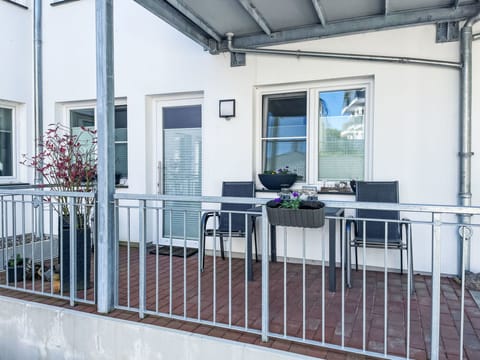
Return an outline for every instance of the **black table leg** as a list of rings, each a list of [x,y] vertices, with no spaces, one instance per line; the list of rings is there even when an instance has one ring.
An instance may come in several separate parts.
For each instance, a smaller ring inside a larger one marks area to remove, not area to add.
[[[252,225],[252,221],[247,221],[247,252],[246,256],[247,260],[247,270],[248,272],[247,277],[249,281],[253,281],[253,273],[252,252]],[[255,221],[255,218],[253,218],[253,221]]]
[[[336,219],[329,219],[329,291],[334,292],[336,291],[336,240],[335,242],[336,234]]]
[[[271,247],[271,260],[272,262],[276,262],[277,261],[276,250],[276,228],[274,225],[270,225],[270,229]]]

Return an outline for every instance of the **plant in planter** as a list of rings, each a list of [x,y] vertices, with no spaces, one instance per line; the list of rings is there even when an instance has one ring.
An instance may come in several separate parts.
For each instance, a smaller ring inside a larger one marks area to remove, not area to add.
[[[317,228],[323,226],[325,217],[324,211],[325,205],[323,202],[315,200],[303,200],[298,192],[293,192],[291,195],[283,196],[270,201],[267,204],[267,213],[269,221],[273,225],[294,227]]]
[[[297,176],[296,172],[290,170],[288,166],[274,170],[267,170],[262,174],[258,174],[259,179],[266,188],[270,190],[279,190],[282,188],[288,188],[293,185],[296,180],[297,180]]]
[[[97,142],[96,131],[82,126],[79,132],[73,134],[69,128],[60,124],[51,124],[42,139],[43,150],[33,157],[24,156],[22,163],[27,166],[33,168],[42,175],[45,182],[53,191],[64,192],[90,192],[95,191],[97,171]],[[55,209],[59,216],[59,230],[60,244],[59,248],[60,270],[64,288],[68,288],[70,277],[70,218],[74,216],[76,227],[74,231],[76,235],[76,284],[78,289],[89,287],[90,278],[91,238],[89,222],[95,199],[91,198],[74,197],[73,214],[69,202],[69,196],[61,195],[44,199],[55,205]],[[84,272],[86,268],[86,274],[87,284],[84,284]]]
[[[8,278],[9,282],[13,282],[15,279],[15,273],[17,281],[23,281],[24,266],[30,263],[30,259],[26,258],[24,258],[19,254],[17,254],[15,258],[8,259],[7,266]],[[27,277],[28,279],[28,273],[27,275],[26,273]]]

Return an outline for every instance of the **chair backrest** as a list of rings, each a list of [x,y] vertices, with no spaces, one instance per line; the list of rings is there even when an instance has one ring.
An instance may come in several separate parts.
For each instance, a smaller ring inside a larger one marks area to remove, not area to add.
[[[222,189],[222,196],[227,197],[255,197],[255,187],[254,182],[251,181],[247,182],[223,182]],[[222,211],[246,211],[254,206],[250,204],[222,203],[221,208],[222,212],[220,216],[219,227],[219,231],[229,231],[229,227],[230,213]],[[245,223],[245,214],[239,214],[231,213],[231,232],[246,232]]]
[[[356,201],[365,202],[374,202],[399,203],[399,186],[398,181],[384,182],[378,182],[356,181]],[[366,221],[366,238],[367,242],[376,243],[383,243],[385,238],[385,222]],[[398,211],[374,210],[365,210],[359,209],[357,212],[357,217],[362,218],[393,220],[400,220],[400,215]],[[388,222],[388,243],[397,243],[401,241],[400,227],[399,223]],[[358,219],[357,224],[359,238],[363,238],[363,221]]]

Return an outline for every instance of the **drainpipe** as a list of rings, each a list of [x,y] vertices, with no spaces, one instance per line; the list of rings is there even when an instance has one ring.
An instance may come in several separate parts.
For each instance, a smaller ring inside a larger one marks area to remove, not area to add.
[[[288,50],[279,49],[239,48],[234,48],[232,42],[234,34],[230,32],[225,34],[227,38],[227,47],[230,52],[235,53],[250,53],[276,55],[280,55],[300,57],[310,57],[325,58],[349,60],[371,61],[393,63],[410,64],[425,65],[450,68],[453,69],[461,69],[462,65],[458,62],[421,58],[391,56],[371,55],[365,54],[343,53],[322,52],[314,51]]]
[[[37,155],[44,150],[41,139],[43,132],[43,76],[42,53],[42,0],[35,0],[33,8],[34,24],[34,50],[33,54],[34,58],[34,108],[35,130],[35,155]],[[43,178],[41,172],[35,171],[35,184],[39,184],[43,183]]]
[[[472,30],[473,24],[480,20],[480,13],[467,20],[462,29],[461,34],[461,60],[462,66],[460,84],[460,150],[459,154],[460,160],[459,177],[459,190],[458,199],[459,205],[467,207],[471,206],[471,159],[473,155],[471,148],[471,127],[472,123],[471,119],[472,105],[472,45],[473,37]],[[459,237],[458,276],[462,278],[462,263],[464,263],[466,271],[470,269],[470,251],[471,243],[470,239],[471,233],[469,226],[471,219],[471,215],[459,215],[459,222],[466,225],[459,228]],[[463,237],[465,237],[465,250],[463,246]]]

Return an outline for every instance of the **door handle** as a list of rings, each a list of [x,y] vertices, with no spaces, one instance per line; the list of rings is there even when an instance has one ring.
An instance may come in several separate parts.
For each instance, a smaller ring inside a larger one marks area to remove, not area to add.
[[[160,161],[158,161],[157,166],[157,193],[159,194],[163,194],[163,171],[162,162]]]

